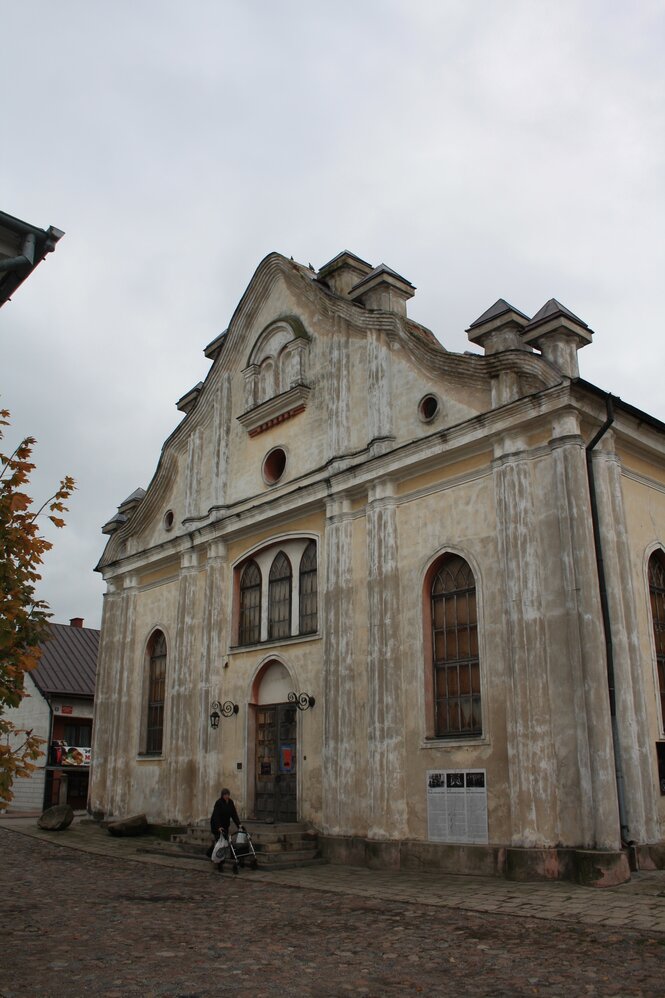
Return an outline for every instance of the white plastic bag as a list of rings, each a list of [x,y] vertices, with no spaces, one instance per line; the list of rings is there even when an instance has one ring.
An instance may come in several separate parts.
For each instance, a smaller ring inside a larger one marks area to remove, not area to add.
[[[227,839],[222,832],[214,847],[211,857],[211,861],[216,864],[223,862],[227,857],[229,850],[229,844]]]

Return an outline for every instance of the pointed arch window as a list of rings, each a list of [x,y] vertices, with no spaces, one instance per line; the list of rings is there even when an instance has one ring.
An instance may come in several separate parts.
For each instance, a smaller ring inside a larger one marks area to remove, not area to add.
[[[434,727],[435,737],[476,737],[482,734],[480,671],[478,636],[476,586],[472,570],[466,561],[458,555],[449,554],[443,557],[432,577],[430,592]]]
[[[304,551],[300,562],[299,577],[299,634],[306,634],[316,633],[318,624],[317,615],[318,608],[317,559],[317,551],[315,541],[310,541]]]
[[[148,650],[149,656],[146,725],[146,754],[157,755],[162,754],[163,740],[165,692],[167,650],[166,640],[162,631],[156,631],[151,637]]]
[[[657,550],[651,557],[649,561],[649,588],[656,659],[661,730],[665,731],[665,553]]]
[[[251,560],[245,566],[240,577],[240,610],[239,633],[239,644],[252,644],[260,641],[261,619],[261,572],[255,561]]]
[[[268,640],[291,636],[291,603],[292,573],[291,564],[284,552],[280,551],[273,561],[269,576],[268,599]]]

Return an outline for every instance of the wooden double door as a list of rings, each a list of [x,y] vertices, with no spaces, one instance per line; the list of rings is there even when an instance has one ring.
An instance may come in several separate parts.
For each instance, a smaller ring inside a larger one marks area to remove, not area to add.
[[[256,730],[255,812],[257,819],[279,822],[296,822],[298,818],[297,783],[297,708],[291,703],[270,704],[257,707]]]

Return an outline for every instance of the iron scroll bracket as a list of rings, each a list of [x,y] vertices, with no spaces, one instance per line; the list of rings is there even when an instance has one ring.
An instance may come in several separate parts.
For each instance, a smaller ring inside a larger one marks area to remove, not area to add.
[[[303,692],[299,693],[293,692],[288,692],[288,702],[295,704],[298,710],[304,711],[313,707],[316,702],[315,697]]]
[[[230,717],[239,713],[239,705],[229,700],[222,703],[219,701],[213,701],[211,705],[210,722],[212,729],[218,729],[220,717]]]

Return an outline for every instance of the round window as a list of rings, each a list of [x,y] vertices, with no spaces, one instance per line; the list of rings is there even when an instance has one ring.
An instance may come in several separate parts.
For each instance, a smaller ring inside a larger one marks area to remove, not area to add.
[[[425,422],[428,422],[434,419],[439,410],[439,400],[435,395],[427,394],[421,400],[418,409],[420,419]]]
[[[268,484],[274,484],[280,480],[284,473],[286,465],[286,453],[283,448],[277,447],[270,451],[266,456],[263,463],[262,471],[264,480]]]
[[[164,515],[163,522],[165,530],[171,530],[174,524],[174,514],[172,510],[168,510]]]

